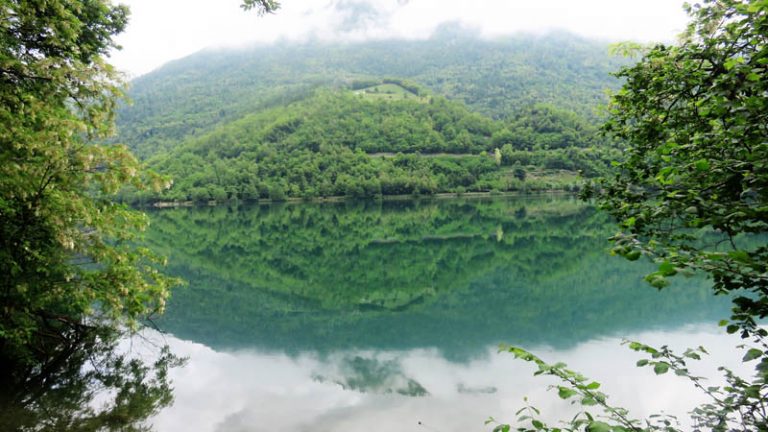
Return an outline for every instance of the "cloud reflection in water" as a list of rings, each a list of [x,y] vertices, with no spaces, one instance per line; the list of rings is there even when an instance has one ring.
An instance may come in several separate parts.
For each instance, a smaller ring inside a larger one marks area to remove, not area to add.
[[[419,349],[404,351],[342,351],[323,356],[310,352],[291,357],[282,353],[253,351],[217,352],[203,345],[168,337],[168,341],[177,354],[189,356],[189,365],[174,372],[176,403],[157,417],[154,424],[159,432],[181,430],[207,432],[220,431],[247,432],[284,430],[301,431],[453,431],[484,430],[483,423],[489,416],[510,422],[526,395],[548,418],[563,418],[574,409],[546,387],[554,381],[532,375],[533,369],[528,365],[490,347],[471,360],[460,362],[447,361],[436,349]],[[619,338],[600,338],[563,350],[541,347],[529,347],[546,360],[567,362],[570,366],[601,382],[614,403],[630,408],[636,417],[662,411],[683,414],[703,399],[684,381],[673,376],[655,377],[650,370],[635,368],[637,354],[620,345]],[[651,344],[667,344],[674,348],[703,345],[714,354],[699,368],[692,368],[693,372],[715,377],[716,365],[725,364],[732,367],[733,347],[739,342],[713,326],[690,325],[678,330],[643,332],[627,336]],[[429,393],[412,396],[405,395],[410,380]]]

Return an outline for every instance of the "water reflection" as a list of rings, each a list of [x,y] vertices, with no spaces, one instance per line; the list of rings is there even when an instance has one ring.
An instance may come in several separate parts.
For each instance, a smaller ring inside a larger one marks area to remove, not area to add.
[[[573,199],[545,197],[524,199],[460,200],[350,204],[259,206],[241,209],[213,208],[171,210],[152,213],[151,245],[170,256],[171,270],[191,282],[188,288],[175,292],[161,326],[177,336],[219,349],[256,348],[292,352],[369,348],[399,350],[436,346],[449,358],[468,359],[487,346],[503,342],[567,347],[596,337],[652,328],[674,328],[692,322],[712,322],[728,314],[728,303],[712,297],[702,280],[680,278],[673,288],[658,293],[641,280],[648,268],[608,256],[606,250],[614,226],[595,210]]]
[[[149,246],[169,256],[172,272],[189,280],[189,287],[176,291],[159,326],[172,334],[173,351],[190,358],[189,366],[176,372],[176,404],[154,419],[158,430],[238,431],[283,430],[341,431],[480,430],[487,416],[509,420],[526,394],[559,419],[570,408],[546,392],[546,380],[532,378],[529,366],[495,353],[501,341],[529,347],[546,358],[564,361],[606,383],[607,392],[639,415],[661,410],[681,412],[696,402],[683,382],[649,379],[646,371],[634,369],[635,355],[619,346],[619,337],[633,337],[647,342],[715,347],[728,345],[718,331],[707,326],[728,314],[728,300],[711,296],[704,281],[694,278],[677,280],[673,287],[657,293],[641,280],[648,267],[608,256],[605,249],[614,226],[593,208],[570,198],[543,197],[522,199],[412,201],[368,203],[312,204],[181,209],[153,212]]]
[[[470,362],[452,362],[435,349],[419,349],[404,351],[341,351],[328,355],[308,352],[293,356],[249,350],[230,352],[218,352],[199,344],[171,339],[174,350],[190,357],[189,366],[174,372],[176,404],[159,415],[154,422],[159,431],[266,431],[283,430],[306,431],[454,431],[483,430],[483,421],[489,417],[510,420],[526,395],[547,417],[562,418],[573,408],[545,388],[552,381],[532,376],[533,369],[529,365],[497,352],[495,347],[487,347]],[[618,338],[601,338],[566,349],[537,346],[529,347],[548,359],[567,359],[569,365],[600,381],[615,403],[631,407],[636,416],[659,412],[683,413],[700,402],[700,395],[681,379],[654,376],[651,371],[634,367],[638,355],[621,346]],[[645,332],[626,335],[655,344],[666,343],[679,348],[700,344],[710,347],[732,346],[733,341],[714,327],[691,326],[671,332]],[[729,363],[728,350],[715,349],[706,366],[695,370],[715,377],[714,365]],[[423,393],[406,396],[400,390],[408,388],[408,382],[416,383]],[[385,374],[370,376],[349,364],[356,364]],[[366,384],[355,388],[347,384],[361,378]]]
[[[119,344],[133,339],[124,337],[118,332],[108,327],[81,325],[72,331],[61,333],[67,337],[47,340],[46,351],[39,351],[40,358],[33,368],[10,367],[13,359],[2,358],[0,370],[0,431],[143,431],[151,428],[148,419],[172,402],[172,390],[168,377],[169,369],[182,364],[181,360],[166,350],[157,346],[146,346],[145,357],[139,357]]]

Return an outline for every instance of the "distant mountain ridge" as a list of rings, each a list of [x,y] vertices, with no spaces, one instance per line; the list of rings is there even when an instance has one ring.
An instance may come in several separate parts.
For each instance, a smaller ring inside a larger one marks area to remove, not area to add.
[[[493,118],[505,118],[534,104],[545,103],[594,119],[597,107],[605,102],[605,90],[618,87],[618,82],[609,74],[623,64],[624,60],[610,57],[605,44],[562,33],[545,36],[521,36],[492,40],[485,40],[448,26],[429,39],[417,41],[388,40],[359,43],[283,43],[240,50],[204,51],[170,63],[133,81],[129,93],[134,104],[121,108],[118,117],[118,141],[126,144],[142,158],[165,152],[187,139],[249,114],[303,99],[319,86],[347,87],[355,81],[373,78],[397,77],[412,81],[452,100],[465,103],[471,110]]]

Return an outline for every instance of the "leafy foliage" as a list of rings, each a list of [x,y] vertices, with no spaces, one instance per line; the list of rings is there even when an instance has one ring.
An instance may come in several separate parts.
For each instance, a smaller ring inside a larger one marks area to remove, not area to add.
[[[110,200],[114,193],[126,183],[142,188],[148,179],[140,178],[138,162],[124,146],[99,146],[94,141],[104,139],[112,130],[116,99],[121,95],[119,76],[102,58],[113,45],[112,36],[125,28],[128,9],[99,0],[79,1],[35,1],[3,2],[0,12],[0,214],[0,382],[2,389],[24,381],[28,372],[65,356],[66,348],[100,328],[135,324],[137,318],[163,309],[171,280],[157,271],[158,258],[145,249],[132,247],[127,243],[146,223],[146,217]]]
[[[686,270],[703,270],[713,277],[715,291],[719,293],[738,291],[752,293],[737,298],[734,319],[745,333],[766,336],[765,332],[756,328],[754,318],[768,316],[768,251],[763,238],[754,236],[768,233],[768,91],[766,39],[768,35],[767,4],[759,1],[709,2],[689,10],[694,20],[680,46],[659,46],[649,51],[641,62],[619,74],[626,79],[625,87],[615,96],[611,119],[605,129],[628,143],[627,159],[618,165],[616,176],[602,183],[598,197],[604,207],[622,221],[626,233],[615,237],[617,254],[633,257],[639,252],[660,261],[659,271],[648,278],[659,288],[666,284],[664,278]],[[723,245],[698,243],[691,233],[698,230],[711,230],[718,234]],[[763,240],[749,242],[749,236]]]
[[[666,347],[656,348],[632,341],[629,347],[650,357],[639,361],[638,366],[652,368],[655,374],[673,373],[688,380],[711,400],[693,409],[691,416],[694,429],[761,431],[768,428],[766,413],[768,394],[768,331],[758,323],[768,315],[768,248],[765,241],[768,233],[768,97],[766,71],[768,64],[768,2],[761,0],[705,0],[700,4],[686,7],[692,19],[678,46],[657,45],[646,52],[640,62],[619,72],[626,84],[614,97],[606,131],[627,143],[626,159],[617,165],[616,174],[589,192],[601,205],[620,220],[624,232],[614,236],[614,252],[634,261],[646,255],[657,263],[659,269],[645,278],[659,289],[669,285],[667,278],[682,273],[703,272],[712,278],[716,294],[731,294],[734,303],[732,319],[720,322],[728,333],[739,333],[743,339],[751,338],[742,361],[755,363],[754,377],[744,379],[721,367],[727,386],[705,386],[703,377],[692,375],[687,364],[707,353],[702,347],[676,354]],[[524,350],[510,348],[512,354],[538,365],[540,373],[558,376],[566,385],[560,396],[581,398],[581,405],[599,405],[604,416],[600,421],[587,410],[562,427],[550,426],[535,418],[517,430],[560,430],[675,431],[682,429],[674,418],[654,416],[644,421],[629,418],[626,410],[609,405],[604,396],[592,393],[587,380],[560,364],[550,365]]]
[[[725,378],[726,386],[707,385],[707,378],[692,374],[689,369],[690,362],[700,360],[709,353],[702,347],[688,349],[681,355],[675,353],[666,346],[656,348],[637,342],[626,341],[629,348],[635,351],[647,354],[648,358],[638,360],[637,367],[650,367],[657,376],[673,372],[677,376],[687,380],[709,398],[708,402],[693,409],[690,416],[695,430],[709,429],[715,431],[742,430],[765,430],[768,420],[766,414],[765,381],[759,378],[753,381],[743,379],[725,367],[719,368]],[[655,414],[641,420],[632,417],[627,409],[610,404],[605,393],[598,391],[600,384],[570,369],[563,363],[549,364],[533,354],[519,347],[502,347],[502,351],[510,352],[517,358],[536,364],[537,370],[533,375],[548,375],[556,377],[564,384],[550,387],[557,390],[559,398],[571,401],[583,409],[572,419],[557,426],[550,425],[540,419],[541,411],[529,405],[516,412],[518,424],[517,431],[574,431],[581,430],[622,431],[665,431],[674,432],[683,430],[677,417],[666,414]],[[756,348],[748,348],[744,357],[745,362],[754,360],[763,356],[763,351]],[[499,424],[494,431],[509,431],[513,428],[508,424]],[[765,361],[758,369],[765,370]],[[601,413],[596,413],[593,408],[599,409]]]
[[[245,10],[252,10],[254,9],[261,15],[268,13],[273,13],[280,8],[280,2],[273,0],[243,0],[241,7]]]

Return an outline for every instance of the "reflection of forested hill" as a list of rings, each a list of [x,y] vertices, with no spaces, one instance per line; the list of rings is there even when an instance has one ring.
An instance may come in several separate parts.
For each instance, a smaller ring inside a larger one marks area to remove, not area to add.
[[[221,348],[254,346],[295,351],[308,349],[441,347],[449,355],[462,355],[497,342],[570,344],[603,334],[699,320],[713,320],[725,309],[699,289],[675,289],[658,293],[643,284],[639,267],[605,255],[610,227],[600,215],[577,201],[561,198],[461,200],[259,206],[237,209],[219,207],[159,211],[152,214],[153,224],[148,239],[153,248],[170,256],[171,271],[186,278],[191,286],[176,290],[160,326],[181,337]]]

